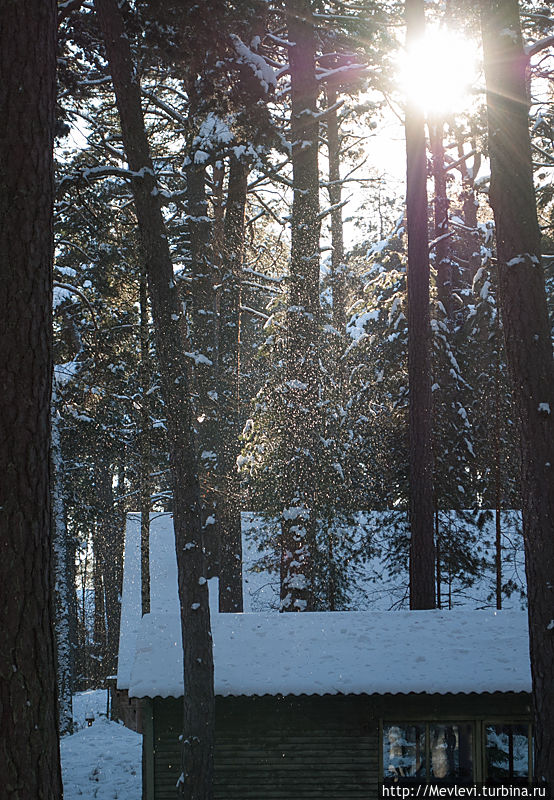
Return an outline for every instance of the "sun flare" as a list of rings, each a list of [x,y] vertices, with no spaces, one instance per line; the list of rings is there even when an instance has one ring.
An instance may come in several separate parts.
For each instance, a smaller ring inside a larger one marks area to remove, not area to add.
[[[468,106],[471,95],[471,88],[477,80],[479,56],[476,42],[445,28],[428,29],[426,36],[408,50],[404,50],[399,66],[399,75],[401,87],[406,96],[423,108],[429,115],[446,114],[463,110]]]

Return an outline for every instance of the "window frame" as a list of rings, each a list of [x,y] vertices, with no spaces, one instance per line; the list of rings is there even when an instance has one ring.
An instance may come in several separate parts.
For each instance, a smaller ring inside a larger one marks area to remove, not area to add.
[[[486,745],[486,727],[490,725],[512,725],[527,726],[528,757],[528,768],[527,783],[532,785],[533,779],[534,758],[533,735],[533,726],[531,720],[514,717],[506,717],[493,716],[482,718],[481,723],[482,757],[482,771],[484,783],[488,780],[487,768]]]
[[[413,782],[417,784],[441,783],[440,779],[433,779],[430,773],[430,741],[429,730],[431,725],[471,725],[471,754],[473,776],[466,781],[470,784],[474,783],[478,780],[476,776],[476,729],[474,717],[459,715],[454,718],[450,716],[432,717],[413,717],[409,715],[401,718],[391,717],[382,717],[379,721],[379,781],[382,786],[385,782],[383,753],[384,741],[384,725],[418,725],[425,728],[425,760],[426,774],[424,778]]]
[[[435,724],[445,725],[472,724],[472,743],[471,750],[472,754],[473,776],[469,783],[485,783],[488,778],[487,771],[486,744],[486,726],[491,725],[518,725],[527,726],[528,734],[528,770],[527,783],[531,785],[533,778],[533,729],[531,720],[522,716],[512,715],[505,716],[499,715],[465,715],[461,714],[447,715],[443,714],[434,716],[412,714],[400,715],[396,714],[379,716],[378,764],[378,779],[381,786],[385,784],[383,751],[384,743],[384,725],[420,725],[425,727],[425,751],[426,765],[429,765],[429,726]],[[429,774],[430,770],[426,769],[426,777],[419,782],[427,784],[434,782]]]

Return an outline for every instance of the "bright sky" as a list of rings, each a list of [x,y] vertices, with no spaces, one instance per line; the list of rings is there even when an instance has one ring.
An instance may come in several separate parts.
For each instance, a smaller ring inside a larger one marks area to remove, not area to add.
[[[475,100],[475,89],[481,85],[481,55],[478,43],[444,27],[428,27],[426,35],[410,52],[401,48],[397,66],[400,104],[395,109],[400,118],[404,113],[401,107],[409,96],[429,115],[447,116],[470,110]],[[370,172],[383,177],[388,192],[397,196],[400,202],[404,200],[406,163],[404,129],[401,120],[390,110],[384,107],[383,118],[374,135],[367,139],[365,146],[367,161],[362,171],[364,175]],[[362,203],[364,194],[373,191],[363,184],[354,190],[353,207]],[[361,230],[354,230],[346,224],[346,238],[363,238]],[[345,218],[352,209],[351,205],[345,209]]]
[[[479,76],[479,51],[477,43],[456,32],[443,27],[429,27],[423,39],[419,40],[411,49],[402,51],[398,64],[400,87],[407,96],[413,99],[429,114],[445,114],[465,111],[471,103],[471,90],[475,85]]]

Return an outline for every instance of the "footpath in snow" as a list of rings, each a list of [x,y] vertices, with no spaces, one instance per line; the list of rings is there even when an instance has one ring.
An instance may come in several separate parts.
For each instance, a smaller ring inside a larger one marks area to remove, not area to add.
[[[141,800],[142,789],[141,772],[141,754],[142,736],[117,723],[108,720],[106,716],[106,690],[92,690],[75,694],[73,701],[74,725],[75,733],[61,739],[61,758],[65,800]],[[87,726],[86,717],[90,712],[94,713],[94,721],[91,727]]]

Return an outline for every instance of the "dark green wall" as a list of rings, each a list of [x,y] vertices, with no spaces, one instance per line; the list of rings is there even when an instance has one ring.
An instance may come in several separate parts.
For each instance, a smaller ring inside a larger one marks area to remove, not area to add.
[[[320,798],[324,800],[355,800],[366,797],[377,780],[378,762],[377,744],[378,726],[367,716],[367,704],[354,697],[302,697],[222,698],[218,704],[216,724],[216,800],[300,800],[304,798]]]
[[[529,719],[529,697],[524,694],[442,695],[255,697],[218,697],[216,703],[215,800],[363,800],[376,797],[379,772],[379,731],[382,720],[439,719],[449,720],[506,718]],[[177,780],[181,772],[179,748],[182,708],[180,700],[157,698],[144,704],[144,800],[175,800]]]

